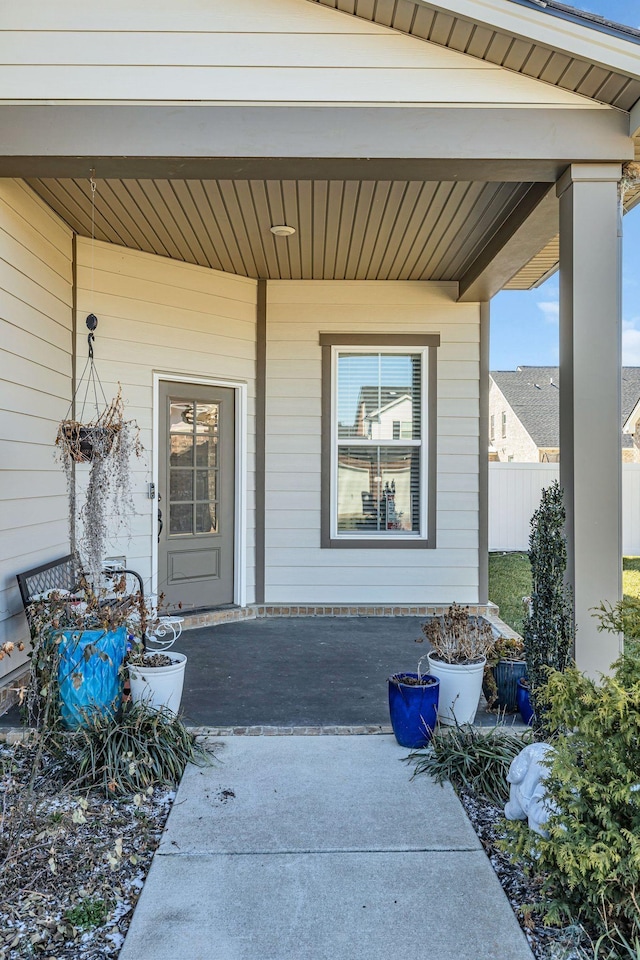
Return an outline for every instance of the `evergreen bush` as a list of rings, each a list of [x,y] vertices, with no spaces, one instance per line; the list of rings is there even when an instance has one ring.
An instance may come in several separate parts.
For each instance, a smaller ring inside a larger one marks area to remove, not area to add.
[[[564,529],[566,516],[563,501],[563,491],[555,480],[550,487],[542,491],[540,507],[532,516],[529,549],[532,578],[532,590],[529,616],[524,625],[524,644],[528,679],[532,704],[535,713],[534,732],[536,739],[543,740],[548,737],[545,700],[541,695],[550,669],[563,672],[569,663],[575,635],[571,592],[564,582],[567,562],[567,550]]]
[[[546,784],[556,813],[550,818],[548,839],[535,835],[522,824],[512,826],[517,854],[527,859],[532,870],[541,876],[549,921],[556,922],[564,918],[579,919],[599,933],[613,931],[631,943],[640,937],[640,644],[630,641],[624,655],[615,663],[613,675],[600,678],[598,684],[573,668],[551,674],[541,698],[544,702],[547,723],[556,736]]]

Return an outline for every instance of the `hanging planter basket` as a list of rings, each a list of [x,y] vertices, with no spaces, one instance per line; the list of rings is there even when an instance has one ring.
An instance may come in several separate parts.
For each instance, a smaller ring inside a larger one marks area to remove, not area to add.
[[[88,463],[98,459],[103,459],[110,454],[118,430],[118,426],[85,425],[71,420],[60,423],[57,441],[66,447],[72,459],[77,463]]]
[[[69,499],[70,537],[81,558],[83,568],[91,583],[99,584],[108,541],[135,512],[131,489],[131,457],[142,457],[143,450],[136,421],[125,419],[125,407],[119,384],[117,395],[108,401],[95,366],[93,345],[98,319],[91,313],[86,320],[88,331],[88,358],[78,383],[67,416],[59,423],[55,441],[59,460],[66,474]],[[87,469],[76,470],[76,465],[87,465]]]

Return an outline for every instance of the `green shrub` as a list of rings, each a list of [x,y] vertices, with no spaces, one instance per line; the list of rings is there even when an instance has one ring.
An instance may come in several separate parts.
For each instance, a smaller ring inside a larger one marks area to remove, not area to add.
[[[593,613],[599,621],[598,630],[604,630],[623,635],[627,641],[640,641],[640,599],[629,597],[625,597],[615,605],[602,603]]]
[[[411,753],[408,759],[415,764],[414,776],[426,772],[440,785],[449,780],[457,791],[464,789],[499,806],[505,803],[509,795],[506,777],[511,762],[528,741],[519,736],[501,732],[495,728],[484,733],[471,726],[459,726],[445,731],[435,731],[429,746],[425,750]]]
[[[536,739],[543,740],[548,738],[549,730],[546,718],[545,700],[541,695],[550,669],[562,671],[568,666],[574,639],[573,609],[571,592],[564,582],[567,560],[566,540],[564,530],[566,516],[563,501],[563,492],[556,480],[550,487],[542,491],[540,507],[532,516],[529,549],[532,578],[531,611],[524,625],[524,643],[532,705],[535,713],[534,728]]]
[[[567,917],[578,918],[603,933],[617,928],[620,937],[632,941],[640,936],[640,652],[634,642],[614,666],[614,673],[597,684],[574,669],[551,674],[543,695],[549,727],[557,733],[546,784],[557,813],[550,818],[548,839],[533,834],[523,825],[512,826],[516,854],[528,861],[531,869],[542,876],[542,891],[547,899],[547,916],[552,923]]]

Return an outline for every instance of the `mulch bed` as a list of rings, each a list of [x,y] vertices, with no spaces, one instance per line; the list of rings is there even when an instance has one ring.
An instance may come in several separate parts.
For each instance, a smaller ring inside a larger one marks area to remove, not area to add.
[[[35,781],[30,804],[26,799],[35,753],[33,744],[0,745],[0,960],[41,957],[51,960],[105,960],[118,956],[154,853],[158,845],[175,793],[164,789],[126,799],[106,798],[97,792],[75,792],[63,783],[51,759]]]

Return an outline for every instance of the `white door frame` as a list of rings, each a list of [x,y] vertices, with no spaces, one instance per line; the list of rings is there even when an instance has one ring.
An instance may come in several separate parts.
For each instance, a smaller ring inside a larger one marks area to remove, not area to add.
[[[156,492],[156,506],[159,487],[159,395],[160,383],[165,381],[208,386],[233,388],[235,396],[235,502],[234,535],[234,603],[242,607],[246,605],[247,571],[247,439],[247,384],[242,382],[164,372],[153,372],[153,417],[152,440],[153,453],[152,474]],[[152,513],[152,592],[157,595],[158,591],[158,525],[157,508]]]

